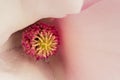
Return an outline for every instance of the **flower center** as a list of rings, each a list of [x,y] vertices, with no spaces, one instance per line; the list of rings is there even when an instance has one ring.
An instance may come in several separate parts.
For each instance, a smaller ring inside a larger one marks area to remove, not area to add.
[[[47,23],[44,23],[40,21],[39,21],[35,23],[26,28],[24,32],[23,31],[22,40],[22,44],[23,48],[26,53],[27,54],[28,54],[36,58],[37,60],[41,58],[42,60],[42,58],[46,58],[53,55],[54,53],[55,55],[57,51],[59,46],[59,35],[55,25],[50,23],[51,24]]]

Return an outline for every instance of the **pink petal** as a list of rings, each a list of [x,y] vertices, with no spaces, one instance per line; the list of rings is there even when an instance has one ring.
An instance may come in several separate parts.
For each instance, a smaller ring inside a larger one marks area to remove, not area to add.
[[[120,78],[119,73],[120,75],[120,66],[119,68],[120,62],[120,8],[119,10],[120,5],[120,1],[118,0],[102,0],[102,1],[94,5],[77,15],[72,15],[63,19],[61,22],[61,29],[64,41],[63,44],[64,48],[63,49],[63,56],[65,61],[66,67],[66,74],[68,74],[67,80],[108,80],[112,79],[115,80],[119,80]]]
[[[102,0],[84,0],[84,4],[83,5],[82,10],[84,10],[88,8],[98,2]]]

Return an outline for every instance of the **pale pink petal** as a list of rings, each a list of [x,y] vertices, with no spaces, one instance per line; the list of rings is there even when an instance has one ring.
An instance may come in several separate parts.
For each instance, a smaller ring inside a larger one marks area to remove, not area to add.
[[[68,74],[67,80],[120,80],[120,7],[120,1],[118,0],[103,0],[87,9],[81,13],[77,15],[72,15],[63,19],[61,22],[62,25],[61,26],[63,38],[63,47],[64,45],[63,51],[63,55],[66,65],[66,74]]]
[[[82,10],[84,10],[88,8],[96,3],[100,1],[103,1],[101,0],[84,0],[84,4],[83,5]]]

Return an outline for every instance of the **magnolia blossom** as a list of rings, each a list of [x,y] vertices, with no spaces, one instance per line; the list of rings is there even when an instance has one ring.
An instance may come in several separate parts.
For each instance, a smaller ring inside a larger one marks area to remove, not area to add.
[[[119,38],[120,30],[119,24],[120,14],[119,5],[120,1],[118,0],[12,0],[14,1],[1,0],[0,3],[0,11],[1,9],[0,18],[1,22],[0,23],[1,27],[0,28],[0,37],[1,35],[0,42],[0,80],[119,80],[120,78],[119,73],[120,75],[120,57],[119,55],[120,51],[119,46],[120,48],[120,36]],[[57,21],[59,24],[58,30],[60,31],[60,38],[62,39],[60,43],[60,50],[58,50],[57,55],[53,56],[52,56],[47,60],[49,61],[40,61],[42,60],[37,61],[26,55],[23,54],[25,53],[23,50],[21,46],[22,33],[24,28],[43,18],[47,18],[50,17],[58,18]]]

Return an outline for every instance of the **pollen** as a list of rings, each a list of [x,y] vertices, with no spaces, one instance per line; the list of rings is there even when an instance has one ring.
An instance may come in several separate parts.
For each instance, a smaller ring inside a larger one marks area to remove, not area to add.
[[[47,58],[50,56],[54,55],[57,51],[58,50],[59,40],[58,29],[57,31],[56,26],[42,22],[39,21],[37,22],[36,23],[29,26],[23,31],[22,40],[22,45],[24,50],[26,54],[30,55],[36,58],[36,59]]]

